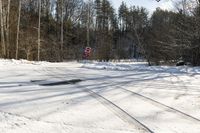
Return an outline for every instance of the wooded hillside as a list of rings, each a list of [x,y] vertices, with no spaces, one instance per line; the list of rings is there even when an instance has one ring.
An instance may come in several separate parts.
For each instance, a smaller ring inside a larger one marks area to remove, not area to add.
[[[0,58],[10,58],[34,60],[59,61],[68,60],[78,60],[82,59],[84,48],[87,46],[92,47],[92,54],[90,59],[101,60],[107,61],[111,59],[145,58],[151,63],[159,64],[162,61],[167,62],[176,61],[180,59],[190,62],[195,66],[200,65],[200,0],[193,1],[191,0],[181,0],[174,3],[175,11],[165,11],[158,8],[156,10],[151,16],[146,9],[142,7],[128,6],[124,2],[117,10],[113,8],[112,3],[108,0],[90,0],[86,1],[80,0],[0,0],[0,27],[1,29]]]

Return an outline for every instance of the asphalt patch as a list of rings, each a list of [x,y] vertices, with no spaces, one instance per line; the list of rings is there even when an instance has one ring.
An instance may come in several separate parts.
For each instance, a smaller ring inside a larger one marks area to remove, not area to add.
[[[46,80],[30,80],[30,82],[34,83],[37,82],[41,82]]]
[[[56,86],[61,85],[74,84],[78,83],[82,81],[81,79],[74,79],[65,81],[54,82],[50,83],[40,84],[40,86]]]

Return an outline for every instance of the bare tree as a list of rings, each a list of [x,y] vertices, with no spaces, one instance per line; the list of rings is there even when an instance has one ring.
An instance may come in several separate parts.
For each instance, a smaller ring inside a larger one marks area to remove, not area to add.
[[[61,0],[61,42],[60,51],[61,49],[60,53],[61,51],[60,55],[61,53],[60,60],[61,61],[63,61],[63,42],[64,44],[63,39],[64,41],[63,36],[63,23],[64,17],[63,10],[64,6],[63,8],[64,5],[63,0]]]
[[[19,43],[19,34],[20,26],[21,12],[21,0],[19,0],[18,14],[18,20],[17,27],[17,31],[16,44],[16,59],[18,59],[18,55]]]
[[[87,22],[87,46],[90,46],[90,16],[91,12],[90,14],[91,8],[91,0],[88,0],[88,9]]]
[[[7,20],[6,25],[6,49],[7,53],[6,51],[6,56],[9,57],[9,52],[10,42],[9,38],[10,30],[9,31],[10,27],[10,4],[11,0],[8,0],[7,7],[7,9],[6,22]]]
[[[38,11],[39,15],[38,28],[38,61],[40,61],[40,46],[41,48],[40,40],[41,42],[40,36],[41,22],[41,0],[38,0]]]
[[[2,54],[4,58],[6,54],[5,40],[4,33],[4,26],[3,13],[3,5],[2,0],[0,0],[0,12],[1,26],[1,40],[2,50]]]

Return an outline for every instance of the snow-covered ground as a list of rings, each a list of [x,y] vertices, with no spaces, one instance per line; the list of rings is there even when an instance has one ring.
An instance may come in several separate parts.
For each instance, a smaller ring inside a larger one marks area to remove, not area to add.
[[[31,62],[24,60],[17,61],[15,60],[0,60],[0,133],[91,133],[154,133],[200,133],[200,68],[184,67],[169,67],[165,66],[159,67],[148,67],[145,62],[123,62],[112,63],[84,62],[53,63],[43,62]],[[78,79],[82,82],[70,83]]]

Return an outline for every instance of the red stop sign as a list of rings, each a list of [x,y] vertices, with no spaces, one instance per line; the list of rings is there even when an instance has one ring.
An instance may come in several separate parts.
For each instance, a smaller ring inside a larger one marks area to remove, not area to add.
[[[86,58],[87,58],[91,55],[92,49],[91,47],[86,47],[84,51],[84,53],[83,57]]]

